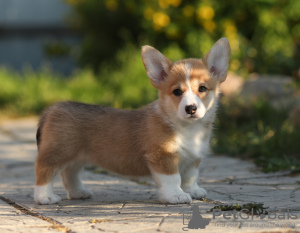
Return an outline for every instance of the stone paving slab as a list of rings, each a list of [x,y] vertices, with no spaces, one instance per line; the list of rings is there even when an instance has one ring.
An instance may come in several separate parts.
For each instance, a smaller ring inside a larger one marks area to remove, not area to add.
[[[85,186],[94,192],[95,196],[91,199],[83,200],[68,200],[59,177],[54,180],[54,192],[62,197],[62,202],[52,205],[37,205],[33,200],[33,191],[35,179],[34,168],[34,162],[36,155],[35,132],[37,119],[23,119],[14,121],[0,123],[0,232],[104,232],[182,232],[186,231],[201,232],[300,232],[300,176],[291,176],[286,172],[271,173],[265,174],[258,171],[254,164],[250,162],[224,156],[210,156],[204,159],[200,168],[199,184],[208,191],[208,197],[205,201],[193,200],[193,204],[168,205],[159,203],[156,189],[153,185],[153,181],[147,179],[137,182],[119,177],[94,172],[90,170],[84,171],[83,178]],[[256,215],[252,216],[243,213],[236,219],[231,216],[227,220],[221,215],[213,219],[213,213],[208,211],[215,206],[221,204],[237,204],[254,203],[263,203],[271,215],[262,219]],[[210,220],[209,224],[203,229],[189,229],[188,224],[192,217],[192,206],[198,206],[201,216]],[[288,219],[288,209],[292,210],[296,219]],[[272,215],[272,210],[277,210],[276,216]]]
[[[41,232],[45,231],[56,232],[55,230],[50,228],[53,225],[49,223],[42,220],[38,218],[34,218],[29,215],[23,213],[5,202],[4,202],[0,200],[0,231],[1,233],[8,232],[17,232],[23,229],[23,232]]]

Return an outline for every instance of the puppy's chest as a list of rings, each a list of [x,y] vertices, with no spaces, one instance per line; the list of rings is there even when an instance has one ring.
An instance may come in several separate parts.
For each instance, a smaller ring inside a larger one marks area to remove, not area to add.
[[[210,135],[211,134],[210,130],[205,127],[201,125],[195,125],[177,130],[177,136],[176,140],[178,148],[178,152],[181,158],[181,159],[188,158],[190,159],[195,158],[201,158],[205,156],[209,151],[209,147]]]

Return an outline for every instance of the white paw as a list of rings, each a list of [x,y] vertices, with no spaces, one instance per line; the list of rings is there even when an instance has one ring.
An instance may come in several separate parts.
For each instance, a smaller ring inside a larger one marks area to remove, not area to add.
[[[71,199],[87,199],[92,197],[93,195],[93,194],[90,190],[86,189],[81,189],[79,190],[73,191],[68,193],[68,198]]]
[[[192,188],[187,192],[193,197],[191,198],[198,199],[208,196],[207,195],[207,193],[205,189],[198,187],[194,187]]]
[[[52,189],[52,185],[51,183],[43,186],[39,186],[37,185],[35,186],[34,195],[34,199],[36,203],[44,205],[53,204],[58,202],[61,201],[61,198],[57,195],[53,193]]]
[[[61,199],[58,195],[54,194],[48,195],[41,195],[35,194],[34,199],[36,203],[43,205],[47,205],[57,203],[60,201],[61,201]]]
[[[191,203],[192,201],[192,200],[191,196],[187,193],[183,193],[181,194],[177,194],[169,197],[169,198],[168,202],[172,204],[188,203]]]
[[[166,193],[160,192],[160,200],[163,202],[174,204],[189,203],[193,202],[192,201],[191,195],[182,191],[178,191],[176,192],[170,193]]]

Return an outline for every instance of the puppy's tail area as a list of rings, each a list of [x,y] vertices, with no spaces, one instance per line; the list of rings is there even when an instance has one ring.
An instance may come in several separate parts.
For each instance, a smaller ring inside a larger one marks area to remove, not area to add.
[[[47,119],[48,114],[49,112],[49,108],[45,110],[42,114],[39,121],[37,130],[36,135],[37,147],[38,145],[38,148],[41,143],[41,137],[43,129],[43,127]]]
[[[37,146],[41,145],[40,144],[41,132],[41,126],[39,125],[37,130],[36,135]]]

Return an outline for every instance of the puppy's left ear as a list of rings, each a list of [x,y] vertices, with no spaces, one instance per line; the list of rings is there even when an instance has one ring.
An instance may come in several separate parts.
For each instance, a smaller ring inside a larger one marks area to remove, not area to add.
[[[172,65],[172,62],[166,57],[153,47],[147,45],[142,47],[142,60],[148,76],[149,77],[151,82],[154,87],[159,89],[160,84],[165,81],[168,75]]]
[[[225,81],[227,75],[227,71],[229,62],[230,54],[230,46],[229,42],[227,38],[220,38],[214,45],[211,49],[205,56],[203,59],[203,61],[205,65],[213,77],[215,77],[221,82]]]

